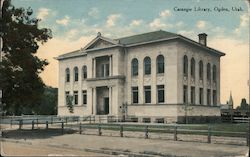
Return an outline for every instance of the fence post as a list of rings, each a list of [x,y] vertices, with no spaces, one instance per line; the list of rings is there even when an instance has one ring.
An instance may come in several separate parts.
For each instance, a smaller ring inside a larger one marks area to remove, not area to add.
[[[120,128],[120,137],[123,137],[123,125],[121,123]]]
[[[248,147],[250,142],[249,139],[250,141],[250,134],[249,136],[250,133],[248,131],[246,134],[246,143]]]
[[[79,134],[82,134],[82,128],[81,123],[80,121],[79,128]]]
[[[207,142],[210,143],[211,143],[211,126],[208,126],[208,138]]]
[[[146,125],[145,128],[145,139],[148,139],[148,125]]]
[[[174,129],[174,141],[175,141],[179,140],[177,138],[177,126],[175,124]]]
[[[34,120],[32,120],[32,130],[34,130]]]
[[[46,129],[48,129],[48,121],[46,121]]]
[[[101,125],[98,125],[98,135],[101,136],[102,134],[101,129]]]
[[[64,133],[64,124],[63,120],[61,125],[62,133],[63,135]]]
[[[53,116],[51,116],[51,126],[53,123]]]
[[[21,120],[19,120],[19,129],[22,129],[23,121]]]
[[[68,117],[65,118],[65,123],[67,124]]]
[[[13,121],[11,116],[11,118],[10,125],[12,129],[12,127],[13,123],[12,125]]]

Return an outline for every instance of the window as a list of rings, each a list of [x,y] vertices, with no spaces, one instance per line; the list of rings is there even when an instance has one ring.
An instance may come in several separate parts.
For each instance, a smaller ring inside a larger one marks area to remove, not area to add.
[[[184,104],[188,103],[188,97],[187,86],[185,84],[183,87],[183,102]]]
[[[145,99],[145,103],[151,103],[151,87],[149,86],[144,86],[144,91]]]
[[[202,80],[203,80],[203,62],[201,60],[199,63],[199,79]]]
[[[209,89],[207,89],[207,105],[210,106],[211,104],[211,90]]]
[[[87,91],[85,90],[82,91],[82,95],[83,101],[82,100],[84,106],[85,105],[87,104]]]
[[[146,75],[150,75],[151,73],[151,59],[149,57],[145,57],[144,62],[144,74]]]
[[[191,60],[191,77],[195,79],[195,61],[193,57]]]
[[[191,87],[191,104],[195,104],[195,87]]]
[[[188,76],[188,59],[186,55],[185,55],[183,59],[183,72],[184,76]]]
[[[68,98],[70,93],[68,92],[70,91],[66,91],[65,94],[65,105],[67,105]]]
[[[203,99],[203,88],[200,88],[199,91],[199,104],[202,105],[204,104]]]
[[[70,71],[68,67],[65,71],[66,75],[66,82],[70,82]]]
[[[210,81],[211,81],[211,66],[209,62],[207,65],[207,80]]]
[[[104,77],[108,77],[109,75],[109,64],[102,64],[101,67],[102,71],[101,72],[101,76]]]
[[[87,66],[84,65],[82,69],[83,75],[83,79],[86,79],[87,77]]]
[[[157,58],[157,73],[164,73],[164,56],[163,55],[159,55]]]
[[[134,103],[138,103],[138,87],[132,87],[132,102]]]
[[[217,104],[217,94],[216,90],[213,90],[213,105],[216,106]]]
[[[77,105],[78,103],[78,91],[74,91],[73,96],[74,100],[74,104]]]
[[[76,67],[74,67],[74,81],[78,81],[78,68]]]
[[[132,65],[131,67],[132,69],[131,68],[132,74],[132,76],[138,76],[138,61],[135,57],[132,61]]]
[[[157,85],[158,97],[158,103],[164,103],[165,99],[164,98],[165,95],[164,90],[164,85]]]
[[[217,72],[216,67],[217,66],[213,65],[213,81],[216,82],[216,76],[217,78],[216,74]]]

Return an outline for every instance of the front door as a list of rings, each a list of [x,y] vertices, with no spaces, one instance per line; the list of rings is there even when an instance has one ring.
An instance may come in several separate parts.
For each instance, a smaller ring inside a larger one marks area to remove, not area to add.
[[[104,99],[104,113],[105,115],[109,114],[109,99],[110,98],[106,97]]]

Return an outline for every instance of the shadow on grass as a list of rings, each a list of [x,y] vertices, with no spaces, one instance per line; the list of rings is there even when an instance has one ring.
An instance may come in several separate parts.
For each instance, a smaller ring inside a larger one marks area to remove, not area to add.
[[[58,128],[53,128],[49,129],[43,129],[25,130],[7,130],[3,132],[2,136],[3,138],[16,139],[43,139],[50,138],[56,136],[61,136],[65,134],[73,134],[77,132],[76,130],[68,129],[64,129],[64,130],[62,134],[62,130]]]

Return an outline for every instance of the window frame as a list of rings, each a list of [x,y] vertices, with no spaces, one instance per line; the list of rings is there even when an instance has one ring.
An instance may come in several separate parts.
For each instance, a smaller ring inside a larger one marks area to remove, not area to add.
[[[188,59],[187,55],[184,55],[183,60],[183,75],[187,77],[188,75]]]
[[[139,102],[139,90],[138,86],[134,86],[131,88],[132,92],[132,103],[134,104],[138,104]],[[136,102],[133,100],[135,100],[135,96],[138,96],[136,98]],[[134,94],[137,93],[137,95]]]
[[[157,85],[157,102],[160,103],[165,103],[165,86],[163,85]],[[162,95],[163,93],[161,100],[160,97],[160,93],[163,92]]]
[[[147,57],[144,58],[144,75],[151,75],[151,58],[147,56]]]
[[[134,77],[138,76],[139,72],[139,62],[137,58],[133,58],[131,62],[131,75]]]
[[[71,69],[67,68],[65,70],[66,77],[65,75],[65,81],[66,83],[70,82],[70,70]]]
[[[165,73],[165,59],[163,55],[158,55],[156,60],[157,68],[157,74],[161,74]]]
[[[150,104],[152,101],[152,95],[150,94],[152,94],[151,90],[151,86],[144,86],[144,100],[145,104]]]
[[[79,71],[78,67],[74,67],[74,71],[73,69],[74,73],[74,82],[78,82],[79,80]]]
[[[82,90],[82,102],[83,106],[86,106],[87,104],[87,90]]]

